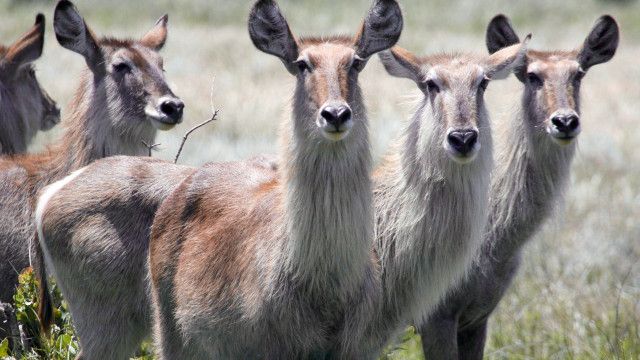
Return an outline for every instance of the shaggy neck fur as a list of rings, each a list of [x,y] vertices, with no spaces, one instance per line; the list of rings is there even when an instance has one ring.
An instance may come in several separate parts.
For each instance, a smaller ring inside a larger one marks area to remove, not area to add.
[[[543,120],[533,104],[531,95],[525,92],[522,101],[522,107],[514,126],[509,126],[503,142],[505,145],[498,155],[498,164],[492,184],[489,217],[483,249],[482,261],[488,261],[494,264],[503,264],[518,255],[522,247],[552,212],[555,206],[559,202],[569,179],[571,162],[574,156],[576,147],[575,141],[565,146],[557,145],[544,130],[539,128]]]
[[[349,104],[352,108],[354,125],[347,137],[341,141],[333,142],[318,138],[315,122],[316,112],[308,109],[306,92],[299,80],[293,103],[293,125],[284,132],[287,140],[284,149],[281,174],[285,197],[286,238],[280,255],[284,273],[296,283],[314,293],[337,292],[341,295],[347,296],[360,286],[367,265],[370,261],[370,246],[373,234],[372,194],[370,176],[372,163],[368,138],[367,119],[359,90]]]
[[[381,261],[384,294],[379,327],[392,330],[405,325],[407,321],[434,307],[449,288],[463,277],[479,245],[481,232],[485,219],[489,182],[489,176],[492,165],[492,143],[487,113],[482,104],[478,104],[480,140],[481,148],[475,160],[467,165],[456,164],[446,154],[443,146],[445,130],[442,116],[424,99],[404,133],[402,140],[390,162],[376,177],[375,196],[375,205],[377,220],[376,249]]]
[[[84,76],[69,109],[70,115],[65,123],[65,130],[62,141],[50,150],[51,161],[49,175],[53,178],[58,178],[65,175],[98,159],[115,155],[145,156],[148,150],[142,141],[149,143],[155,138],[156,129],[145,119],[123,117],[127,110],[120,106],[115,96],[110,96],[104,81],[97,81],[91,73],[87,71]]]

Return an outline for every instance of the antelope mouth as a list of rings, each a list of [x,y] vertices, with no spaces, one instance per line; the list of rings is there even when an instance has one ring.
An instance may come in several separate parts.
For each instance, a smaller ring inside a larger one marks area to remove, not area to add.
[[[548,128],[547,131],[549,135],[554,142],[559,145],[564,146],[568,145],[574,142],[580,132],[579,128],[574,131],[570,133],[560,132],[553,128]]]
[[[463,165],[469,164],[473,162],[477,156],[479,149],[479,145],[477,145],[470,152],[464,153],[459,152],[452,148],[447,147],[447,154],[451,160],[458,164]]]

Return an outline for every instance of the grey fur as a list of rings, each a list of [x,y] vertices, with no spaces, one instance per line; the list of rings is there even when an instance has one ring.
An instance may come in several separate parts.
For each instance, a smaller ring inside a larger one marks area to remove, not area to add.
[[[487,333],[487,321],[515,277],[521,260],[523,246],[532,238],[559,203],[568,183],[571,163],[575,153],[575,141],[561,146],[548,132],[549,116],[557,113],[559,109],[547,109],[534,85],[525,80],[526,66],[518,77],[525,82],[520,109],[504,137],[492,179],[488,221],[485,227],[481,249],[468,278],[442,301],[435,312],[418,323],[426,357],[437,359],[482,359]],[[567,74],[563,72],[560,78],[549,80],[558,99],[557,104],[561,111],[573,101],[575,114],[579,114],[579,81],[573,84],[573,98],[567,96]],[[611,42],[596,61],[609,60],[617,47],[617,26],[611,17],[603,17],[593,28]],[[498,16],[492,22],[498,21],[503,32],[514,34],[506,17]],[[494,44],[504,37],[488,38],[501,32],[488,29],[487,34],[487,44]],[[556,52],[556,60],[567,61],[564,57],[575,56],[570,52]],[[592,32],[588,39],[596,43],[598,39]],[[603,24],[607,24],[607,31],[602,31]],[[574,60],[576,69],[579,61]]]

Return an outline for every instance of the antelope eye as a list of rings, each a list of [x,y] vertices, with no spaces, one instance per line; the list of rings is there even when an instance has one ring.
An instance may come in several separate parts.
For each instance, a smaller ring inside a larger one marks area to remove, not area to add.
[[[307,71],[311,72],[311,68],[309,64],[306,60],[299,60],[295,62],[296,66],[297,66],[300,73],[305,73],[303,72]]]
[[[482,91],[485,91],[489,85],[490,79],[486,77],[480,82],[479,87]]]
[[[529,72],[527,75],[528,82],[534,86],[538,87],[542,86],[543,82],[543,80],[536,74],[532,72]]]
[[[581,81],[586,74],[586,72],[582,70],[580,70],[575,74],[574,79],[574,81],[578,82]]]
[[[426,79],[425,85],[429,93],[436,93],[440,92],[440,88],[437,83],[433,80],[432,79],[428,79],[427,81]]]
[[[112,65],[114,72],[119,73],[123,73],[131,71],[131,69],[130,65],[125,62],[119,62],[112,64]]]
[[[364,67],[366,63],[364,60],[357,57],[353,59],[352,66],[353,69],[359,72],[359,71],[363,70]]]

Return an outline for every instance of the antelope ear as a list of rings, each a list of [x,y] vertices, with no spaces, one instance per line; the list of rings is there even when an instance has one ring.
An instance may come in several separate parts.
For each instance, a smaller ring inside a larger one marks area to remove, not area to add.
[[[498,14],[492,19],[489,24],[486,31],[486,43],[489,53],[492,54],[503,48],[519,43],[520,41],[510,22],[509,18],[502,14]]]
[[[54,14],[54,29],[57,41],[64,47],[83,56],[89,68],[95,73],[99,74],[104,73],[103,55],[98,45],[98,41],[93,33],[88,27],[83,19],[73,4],[67,0],[60,0],[57,5]]]
[[[398,46],[392,47],[392,49],[378,53],[378,55],[387,72],[391,75],[395,77],[407,78],[412,80],[418,84],[422,83],[423,79],[423,75],[421,69],[420,62],[417,57],[410,52]]]
[[[525,62],[528,43],[532,34],[528,34],[522,43],[509,46],[500,50],[489,56],[488,63],[487,61],[486,75],[491,79],[497,80],[506,78],[512,72],[516,71],[523,66]]]
[[[298,45],[293,35],[285,18],[281,13],[279,8],[276,2],[272,0],[259,0],[254,5],[250,13],[248,21],[248,28],[250,37],[254,45],[260,50],[264,52],[278,57],[282,61],[289,72],[293,74],[297,74],[297,69],[294,63],[297,59],[299,54],[298,49]]]
[[[168,32],[167,28],[168,18],[168,14],[166,14],[158,19],[154,27],[150,30],[141,38],[140,43],[145,46],[157,51],[161,50],[165,44],[167,37]]]
[[[18,40],[9,47],[5,56],[3,67],[8,70],[13,72],[23,65],[33,62],[41,56],[44,43],[45,21],[44,15],[39,13],[36,17],[35,23],[31,29]]]
[[[398,3],[394,0],[376,0],[364,20],[360,30],[355,37],[354,42],[356,53],[361,59],[367,59],[372,55],[383,50],[389,49],[396,44],[400,37],[403,26],[403,19],[402,12]]]
[[[589,35],[586,38],[578,56],[578,61],[585,72],[591,66],[609,61],[614,56],[618,46],[619,40],[619,28],[614,18],[608,15],[604,15],[597,20]]]

